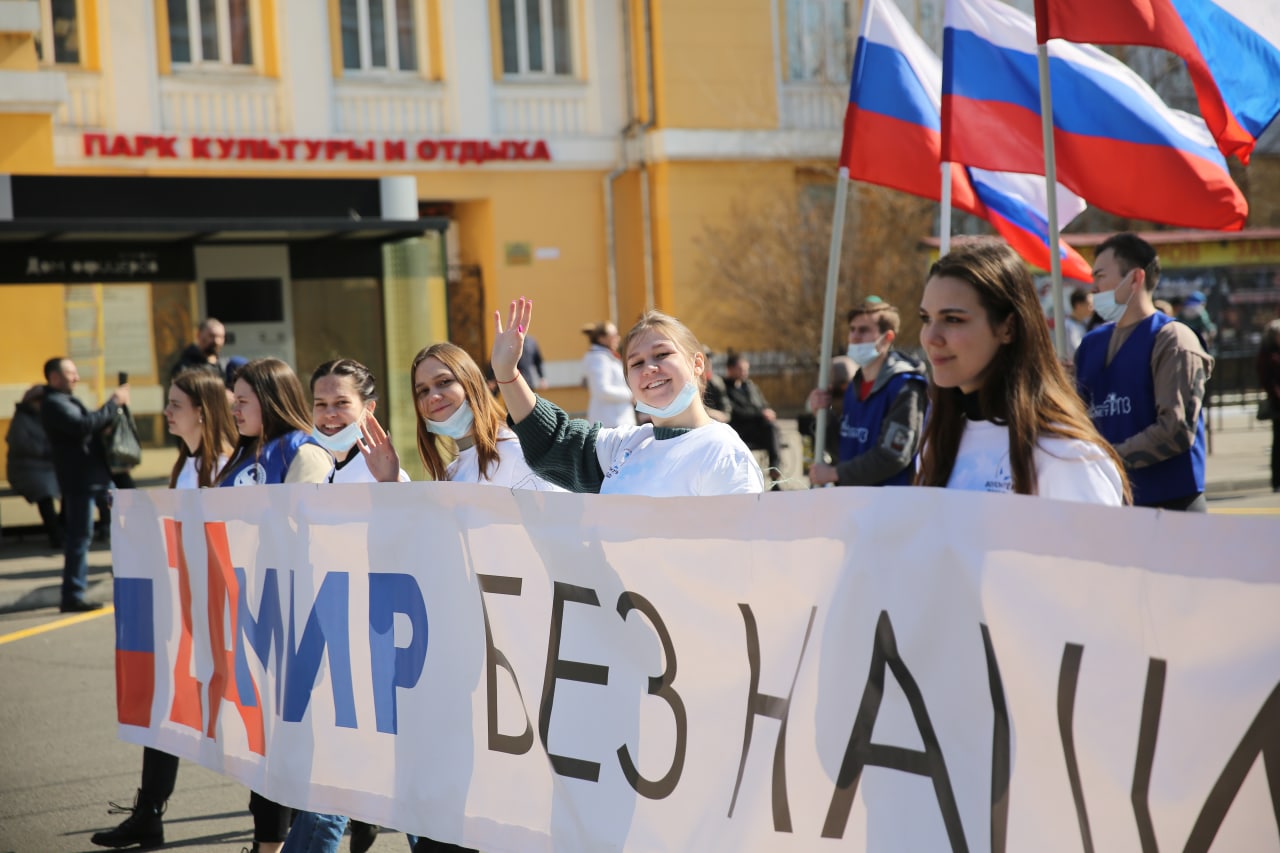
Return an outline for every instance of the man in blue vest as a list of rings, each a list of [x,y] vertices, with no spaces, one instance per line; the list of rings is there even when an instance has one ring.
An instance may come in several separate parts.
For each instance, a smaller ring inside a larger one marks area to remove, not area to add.
[[[901,321],[896,309],[873,295],[848,313],[848,356],[859,368],[845,390],[841,420],[831,427],[839,430],[839,451],[836,465],[812,464],[808,474],[813,485],[868,486],[911,484],[914,474],[914,462],[920,443],[927,400],[927,380],[923,363],[892,348]],[[831,393],[823,388],[810,393],[809,406],[813,410],[831,405]]]
[[[1152,246],[1134,234],[1123,233],[1112,236],[1097,247],[1093,272],[1095,287],[1094,310],[1105,322],[1085,336],[1075,355],[1076,381],[1095,425],[1125,462],[1136,505],[1186,511],[1205,511],[1205,420],[1202,404],[1214,362],[1190,328],[1155,309],[1152,295],[1159,281],[1160,261]]]

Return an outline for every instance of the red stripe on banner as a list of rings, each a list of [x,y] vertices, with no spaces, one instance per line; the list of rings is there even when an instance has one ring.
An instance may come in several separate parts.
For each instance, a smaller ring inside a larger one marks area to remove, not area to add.
[[[848,167],[850,178],[899,190],[936,201],[940,200],[941,188],[940,160],[941,143],[939,134],[923,126],[877,113],[860,110],[856,105],[851,105],[846,113],[841,165]],[[952,207],[984,217],[985,210],[976,196],[961,166],[953,164]]]
[[[235,704],[243,721],[250,750],[265,756],[264,730],[261,697],[254,683],[255,704],[249,707],[241,703],[234,676],[234,652],[238,629],[239,587],[230,555],[225,523],[209,522],[204,525],[208,552],[208,607],[209,629],[214,671],[208,687],[209,709],[207,736],[216,739],[216,728],[222,699],[229,699]],[[230,630],[230,638],[224,634],[224,626]]]
[[[192,595],[189,571],[181,545],[182,524],[172,519],[164,519],[164,529],[169,568],[177,572],[180,603],[180,631],[177,651],[173,669],[173,697],[169,720],[201,732],[203,724],[203,710],[201,696],[202,684],[194,677],[192,659],[193,653],[192,630]]]
[[[118,723],[146,727],[151,726],[151,710],[155,689],[155,654],[148,652],[124,651],[117,649],[115,653],[117,712]]]
[[[1058,129],[1054,137],[1058,181],[1094,205],[1117,215],[1184,227],[1230,230],[1242,229],[1248,212],[1247,202],[1226,171],[1198,156],[1171,147],[1135,143],[1069,133]],[[952,152],[957,160],[981,169],[1044,174],[1039,114],[1011,104],[946,96],[952,100]]]

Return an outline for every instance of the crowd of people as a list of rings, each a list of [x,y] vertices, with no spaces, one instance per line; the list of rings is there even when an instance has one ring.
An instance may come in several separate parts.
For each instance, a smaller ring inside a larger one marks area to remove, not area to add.
[[[1157,311],[1152,296],[1161,272],[1155,251],[1138,237],[1121,233],[1101,244],[1095,257],[1093,293],[1072,302],[1074,321],[1084,324],[1083,305],[1104,321],[1081,336],[1072,373],[1056,353],[1027,267],[1007,245],[993,240],[966,244],[938,260],[928,272],[919,306],[922,361],[896,348],[901,319],[897,308],[873,296],[847,313],[848,350],[838,358],[832,387],[812,391],[807,405],[832,412],[831,464],[816,460],[808,474],[813,486],[922,486],[1015,493],[1116,506],[1131,504],[1187,510],[1204,510],[1204,386],[1214,363],[1194,331]],[[588,326],[583,371],[591,399],[587,419],[576,419],[537,392],[546,385],[540,354],[530,359],[533,301],[522,297],[494,316],[493,347],[487,371],[459,346],[441,342],[422,349],[411,363],[417,454],[430,479],[514,488],[668,497],[762,492],[779,479],[778,417],[750,378],[747,358],[731,353],[723,379],[711,372],[711,353],[679,319],[649,310],[623,336],[610,322]],[[377,381],[367,367],[348,357],[319,365],[310,376],[310,400],[295,371],[279,358],[223,359],[223,325],[210,318],[171,376],[164,417],[179,446],[169,479],[170,488],[407,481],[397,449],[376,417]],[[45,437],[52,470],[31,478],[31,494],[49,523],[55,493],[63,499],[63,611],[98,607],[84,598],[92,507],[111,479],[98,435],[131,394],[124,383],[94,412],[71,394],[79,375],[69,358],[53,358],[45,366],[46,385],[23,398],[19,440],[35,445]],[[342,815],[299,813],[253,792],[254,852],[335,850],[350,821]],[[151,748],[144,750],[140,788],[124,822],[91,838],[106,848],[163,844],[162,813],[175,785],[178,759]],[[1280,320],[1268,327],[1268,351],[1258,360],[1273,407],[1280,402]],[[352,850],[368,849],[378,828],[352,822]],[[409,837],[413,851],[461,849],[429,839]],[[763,471],[752,450],[764,450],[768,465]],[[29,474],[10,463],[12,481]],[[1280,486],[1273,444],[1273,488]]]

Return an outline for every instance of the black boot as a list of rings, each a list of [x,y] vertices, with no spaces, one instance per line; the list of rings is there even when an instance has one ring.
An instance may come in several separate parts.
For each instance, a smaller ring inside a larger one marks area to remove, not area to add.
[[[350,845],[351,853],[366,853],[375,841],[380,829],[379,825],[366,823],[352,818],[349,822],[350,836]]]
[[[93,844],[104,847],[121,848],[137,845],[139,849],[149,849],[162,846],[164,842],[162,818],[165,808],[165,802],[155,802],[139,788],[133,807],[111,803],[110,813],[127,813],[131,815],[114,829],[96,833],[90,839]]]

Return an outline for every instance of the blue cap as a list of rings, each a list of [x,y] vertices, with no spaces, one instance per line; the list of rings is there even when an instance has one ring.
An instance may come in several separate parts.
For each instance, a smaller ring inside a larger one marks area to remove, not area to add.
[[[1185,299],[1184,304],[1189,305],[1202,305],[1207,301],[1204,293],[1198,290],[1193,292]]]

